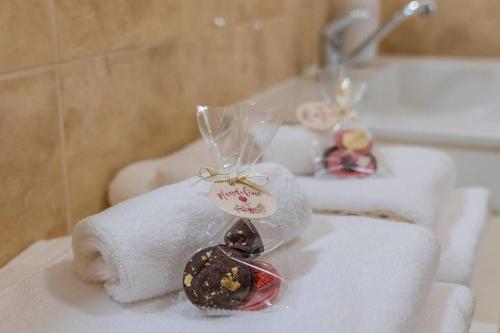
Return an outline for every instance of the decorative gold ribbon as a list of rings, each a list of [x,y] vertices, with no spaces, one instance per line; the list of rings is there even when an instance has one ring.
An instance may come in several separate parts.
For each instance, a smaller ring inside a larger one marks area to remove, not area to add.
[[[203,167],[198,170],[198,177],[203,180],[210,182],[217,183],[221,183],[226,182],[232,185],[238,183],[246,185],[255,189],[262,192],[265,192],[265,190],[262,186],[255,183],[248,179],[255,178],[265,178],[265,185],[268,181],[267,177],[259,173],[243,172],[245,173],[231,172],[225,172],[209,167]]]
[[[341,82],[338,86],[336,90],[335,98],[339,107],[337,113],[339,117],[344,118],[349,118],[353,117],[353,118],[357,116],[357,112],[353,109],[352,104],[353,103],[352,98],[352,83],[350,79],[346,77]]]

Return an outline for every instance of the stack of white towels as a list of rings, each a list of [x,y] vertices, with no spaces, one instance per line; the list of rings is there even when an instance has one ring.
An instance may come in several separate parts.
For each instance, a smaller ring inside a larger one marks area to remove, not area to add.
[[[109,187],[109,198],[114,207],[79,222],[75,228],[72,243],[69,237],[35,244],[0,271],[0,331],[81,332],[155,332],[159,331],[180,332],[249,332],[257,330],[299,332],[319,331],[350,332],[468,332],[473,312],[473,295],[468,287],[479,235],[488,213],[488,192],[482,188],[454,189],[454,166],[448,156],[438,151],[412,147],[389,147],[380,149],[381,158],[386,161],[390,176],[353,180],[318,180],[310,176],[312,166],[298,158],[303,151],[295,141],[308,134],[300,127],[283,126],[264,161],[276,161],[288,169],[273,163],[257,164],[256,169],[270,177],[269,191],[276,194],[280,210],[272,216],[271,225],[287,227],[262,231],[279,233],[289,244],[271,258],[278,268],[281,262],[292,262],[288,277],[288,287],[281,301],[289,307],[279,307],[270,312],[244,313],[222,318],[192,316],[191,305],[178,299],[184,262],[191,252],[207,242],[206,227],[224,219],[204,195],[209,184],[190,178],[201,166],[212,165],[208,151],[203,142],[198,141],[163,159],[139,162],[123,169]]]
[[[280,128],[270,147],[263,157],[263,161],[271,161],[281,164],[296,175],[296,180],[303,188],[314,212],[341,215],[358,215],[416,224],[433,231],[438,238],[441,248],[441,257],[437,279],[441,282],[450,282],[469,285],[475,256],[475,250],[481,231],[489,213],[488,201],[490,193],[483,187],[455,189],[456,174],[455,165],[448,155],[438,150],[420,147],[404,146],[378,147],[377,152],[379,160],[386,170],[387,175],[354,180],[336,179],[325,180],[312,177],[314,166],[310,154],[312,134],[301,126],[295,125],[285,125]],[[119,172],[110,185],[108,193],[109,200],[112,205],[164,185],[173,183],[194,175],[200,167],[214,164],[203,140],[199,140],[162,159],[143,161],[130,165]]]

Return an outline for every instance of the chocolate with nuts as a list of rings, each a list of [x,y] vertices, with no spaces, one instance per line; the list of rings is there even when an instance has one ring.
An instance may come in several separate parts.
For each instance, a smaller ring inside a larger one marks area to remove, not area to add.
[[[253,275],[251,270],[240,251],[224,245],[218,245],[200,250],[190,259],[185,267],[183,275],[183,284],[185,292],[191,302],[200,307],[227,309],[235,309],[246,301],[252,288],[253,282]]]

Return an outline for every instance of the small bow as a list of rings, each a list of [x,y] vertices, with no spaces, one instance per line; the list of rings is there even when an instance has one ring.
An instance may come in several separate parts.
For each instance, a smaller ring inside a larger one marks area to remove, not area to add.
[[[216,183],[221,183],[226,182],[232,185],[238,183],[246,185],[255,189],[262,192],[265,192],[265,190],[262,186],[255,183],[248,179],[255,178],[253,179],[262,178],[266,179],[263,185],[266,185],[268,181],[268,178],[262,174],[258,173],[244,172],[245,173],[231,172],[225,172],[209,167],[201,167],[198,172],[198,177],[206,181]]]
[[[337,88],[335,97],[339,108],[337,113],[340,117],[344,118],[357,117],[357,112],[353,109],[352,84],[351,80],[348,78],[344,78],[340,84]]]

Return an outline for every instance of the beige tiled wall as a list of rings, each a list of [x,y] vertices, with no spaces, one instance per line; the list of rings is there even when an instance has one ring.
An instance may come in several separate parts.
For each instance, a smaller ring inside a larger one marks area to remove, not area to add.
[[[497,34],[500,29],[500,0],[436,0],[440,10],[432,17],[424,19],[412,19],[398,27],[381,45],[381,50],[386,53],[401,53],[461,56],[477,56],[500,57],[500,39]],[[381,0],[384,18],[388,18],[393,12],[402,7],[406,1],[402,0]]]
[[[195,104],[225,105],[234,102],[271,84],[299,72],[314,61],[315,46],[319,29],[332,14],[336,0],[27,0],[0,0],[0,155],[0,266],[34,240],[65,234],[77,220],[106,207],[106,188],[115,171],[136,160],[161,156],[178,148],[198,135],[193,117]]]

